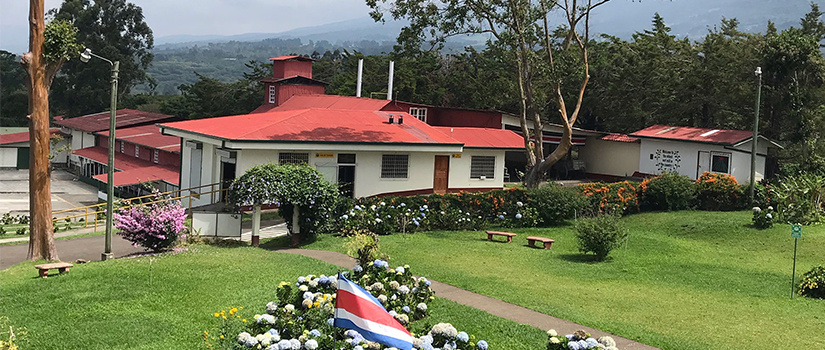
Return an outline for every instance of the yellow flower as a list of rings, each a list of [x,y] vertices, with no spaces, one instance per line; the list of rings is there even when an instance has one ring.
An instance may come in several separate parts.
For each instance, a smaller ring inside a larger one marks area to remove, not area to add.
[[[220,336],[220,339],[224,339],[224,335],[222,333]]]
[[[247,322],[247,319],[246,320],[245,318],[241,320],[245,323]]]
[[[217,312],[215,312],[214,315],[214,317],[218,317],[221,315]]]

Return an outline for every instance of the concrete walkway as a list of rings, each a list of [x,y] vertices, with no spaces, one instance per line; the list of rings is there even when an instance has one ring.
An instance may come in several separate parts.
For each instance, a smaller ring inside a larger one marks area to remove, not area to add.
[[[501,300],[465,290],[448,284],[430,280],[432,283],[431,287],[437,296],[468,306],[485,311],[493,315],[511,320],[521,324],[529,325],[543,330],[554,329],[561,335],[570,334],[577,330],[584,330],[596,338],[606,335],[613,337],[619,349],[624,350],[656,350],[657,348],[628,339],[616,336],[605,332],[531,310],[518,305],[505,302]],[[356,260],[348,255],[336,252],[304,249],[278,249],[279,252],[306,256],[348,269],[356,265]]]

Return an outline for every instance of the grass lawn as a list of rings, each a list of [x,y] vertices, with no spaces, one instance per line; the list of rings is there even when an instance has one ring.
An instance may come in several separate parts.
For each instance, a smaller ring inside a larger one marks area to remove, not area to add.
[[[22,349],[192,349],[203,348],[202,332],[217,325],[212,313],[231,306],[245,306],[250,313],[263,312],[265,303],[273,299],[276,286],[282,280],[293,280],[298,276],[310,273],[334,274],[336,267],[313,259],[248,247],[194,246],[189,252],[152,258],[130,258],[76,265],[69,274],[40,279],[29,261],[0,272],[0,315],[7,316],[17,332],[22,327],[27,332]],[[475,309],[438,298],[430,306],[433,315],[418,322],[451,322],[458,328],[488,341],[493,349],[542,349],[547,338],[543,331],[493,316]]]
[[[434,279],[665,349],[732,349],[825,348],[825,301],[790,296],[793,243],[788,225],[778,225],[768,231],[750,228],[751,212],[717,212],[687,211],[666,213],[647,213],[628,216],[622,219],[631,234],[627,245],[613,253],[613,260],[596,264],[577,252],[573,227],[539,229],[515,229],[519,234],[511,244],[487,242],[483,232],[427,232],[403,236],[399,234],[380,238],[381,249],[390,255],[392,264],[400,262],[408,263]],[[825,226],[803,227],[803,237],[799,243],[797,277],[816,265],[825,263]],[[341,238],[326,235],[304,248],[344,251]],[[525,238],[528,234],[555,238],[552,250],[528,249]]]

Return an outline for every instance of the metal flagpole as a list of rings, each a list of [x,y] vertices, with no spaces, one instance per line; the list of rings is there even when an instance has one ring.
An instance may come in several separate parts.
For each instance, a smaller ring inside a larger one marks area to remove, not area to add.
[[[341,274],[341,270],[339,269],[338,271],[336,287],[336,293],[334,309],[333,328],[333,344],[337,344],[338,338],[338,333],[336,324],[338,311],[338,300],[339,302],[338,294],[340,283],[340,281],[342,276]]]

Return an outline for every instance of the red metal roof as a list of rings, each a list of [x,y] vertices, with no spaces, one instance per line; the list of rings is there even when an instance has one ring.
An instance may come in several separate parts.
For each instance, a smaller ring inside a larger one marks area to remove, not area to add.
[[[8,134],[4,134],[0,135],[0,145],[11,144],[25,142],[29,141],[30,134],[29,130],[24,132],[14,133]],[[48,131],[50,131],[50,135],[61,134],[60,129],[56,128],[52,128]]]
[[[166,135],[162,135],[158,126],[154,125],[146,125],[134,127],[116,129],[115,139],[123,141],[170,152],[179,153],[181,140],[179,137]],[[108,137],[110,131],[107,130],[96,133]]]
[[[465,148],[524,148],[524,141],[522,136],[514,132],[509,130],[486,128],[460,127],[433,127],[436,129],[463,143]]]
[[[148,161],[115,152],[115,169],[120,171],[115,172],[115,186],[131,185],[149,181],[163,180],[174,185],[179,185],[179,169],[160,165]],[[105,148],[97,147],[90,147],[73,151],[72,153],[82,157],[90,159],[102,164],[108,164],[108,154]],[[94,177],[105,183],[107,180],[107,174],[101,174]]]
[[[689,127],[682,127],[663,125],[653,125],[653,126],[634,132],[629,136],[677,140],[710,143],[731,145],[750,138],[754,135],[751,131],[747,131],[723,129],[716,129]]]
[[[55,118],[54,124],[89,132],[96,132],[110,129],[109,128],[110,111],[97,113],[71,118]],[[176,118],[172,116],[163,114],[127,109],[120,109],[116,111],[116,128],[118,129],[130,126],[142,124],[147,124],[171,120]]]
[[[619,142],[634,143],[640,142],[641,141],[637,138],[628,136],[627,134],[622,134],[612,133],[601,138],[602,140]]]
[[[461,143],[406,113],[377,111],[312,108],[310,109],[282,110],[277,109],[263,113],[166,123],[161,126],[229,140],[284,141],[332,142],[349,143],[353,142],[374,143],[404,143],[419,144],[430,143],[457,144]],[[397,117],[403,115],[405,124],[397,124]],[[395,117],[396,123],[389,124],[388,119],[391,114]]]
[[[292,97],[281,105],[274,108],[274,110],[285,110],[308,109],[312,108],[327,109],[376,111],[378,111],[382,109],[392,101],[388,100],[374,99],[370,98],[346,96],[317,94],[311,95],[297,95]]]
[[[282,55],[284,56],[279,56],[270,58],[269,60],[274,61],[282,61],[294,59],[308,61],[315,61],[315,60],[309,57],[297,55]]]
[[[178,185],[179,173],[175,171],[159,166],[155,166],[116,172],[114,174],[114,186],[118,187],[119,186],[134,185],[147,182],[158,181],[165,181],[174,185]],[[94,178],[106,184],[108,180],[108,174],[101,174],[93,176]]]

